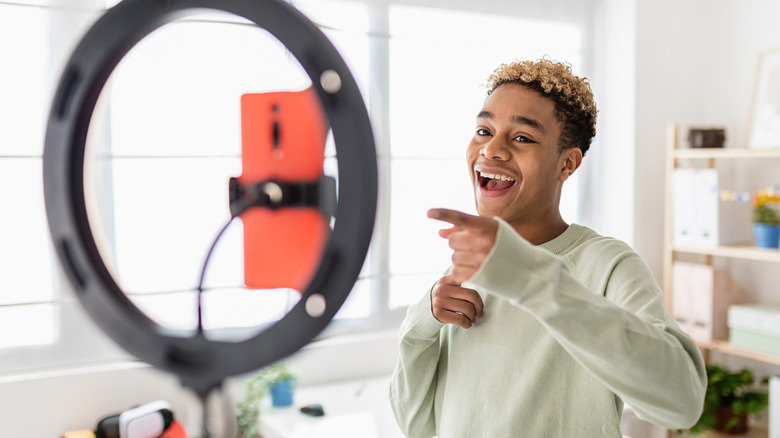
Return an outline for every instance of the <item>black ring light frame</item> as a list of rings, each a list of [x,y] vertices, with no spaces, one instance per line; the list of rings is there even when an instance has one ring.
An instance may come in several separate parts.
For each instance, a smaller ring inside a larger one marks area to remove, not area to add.
[[[179,376],[183,385],[203,396],[219,386],[225,377],[258,369],[293,353],[308,343],[328,324],[349,294],[360,272],[370,241],[376,212],[377,186],[376,152],[368,115],[354,79],[337,51],[317,27],[294,8],[280,0],[124,0],[108,11],[93,25],[72,54],[59,84],[48,121],[43,158],[45,204],[55,249],[82,305],[104,331],[132,354],[149,363]],[[205,10],[228,12],[248,19],[280,40],[297,59],[311,79],[331,126],[338,154],[339,194],[335,224],[316,273],[300,300],[282,319],[253,337],[240,342],[221,342],[163,327],[151,320],[132,304],[113,279],[100,255],[88,221],[84,192],[84,161],[87,132],[97,99],[112,71],[133,46],[154,30],[174,20]],[[326,302],[324,314],[311,316],[305,309],[308,298],[319,294]]]

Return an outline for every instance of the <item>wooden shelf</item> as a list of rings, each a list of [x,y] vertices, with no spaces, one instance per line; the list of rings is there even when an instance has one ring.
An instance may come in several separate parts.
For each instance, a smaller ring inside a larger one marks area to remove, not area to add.
[[[674,246],[672,249],[674,252],[724,257],[778,263],[780,263],[780,252],[776,249],[771,249],[759,248],[752,244],[745,244],[741,245],[736,245],[713,247],[712,248],[704,247]]]
[[[768,432],[754,427],[752,427],[747,433],[739,435],[731,435],[718,432],[710,430],[698,435],[693,435],[693,437],[704,438],[758,438],[768,438]]]
[[[702,159],[725,158],[780,158],[780,146],[779,148],[767,149],[730,148],[702,148],[694,149],[688,148],[674,149],[674,159]]]
[[[751,426],[749,431],[747,433],[738,435],[732,435],[726,434],[712,430],[708,430],[698,434],[690,434],[686,433],[678,434],[671,429],[668,433],[669,438],[768,438],[769,436],[768,431],[757,427]]]
[[[758,361],[769,364],[780,366],[780,356],[773,355],[739,348],[731,345],[728,341],[722,340],[717,340],[710,342],[697,342],[700,348],[724,353],[749,359]]]

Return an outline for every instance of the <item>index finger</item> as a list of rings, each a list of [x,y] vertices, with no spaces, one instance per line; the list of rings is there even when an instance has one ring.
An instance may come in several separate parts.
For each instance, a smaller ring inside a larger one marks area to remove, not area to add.
[[[493,219],[468,214],[455,210],[440,208],[429,209],[427,216],[430,218],[440,220],[456,226],[476,230],[487,230],[489,227],[489,222]]]

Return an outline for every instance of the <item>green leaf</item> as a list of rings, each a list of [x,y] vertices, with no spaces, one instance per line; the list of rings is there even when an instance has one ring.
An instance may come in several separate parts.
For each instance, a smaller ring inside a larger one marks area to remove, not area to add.
[[[737,417],[733,417],[724,425],[724,430],[728,432],[729,431],[735,426],[739,423],[740,419]]]
[[[753,222],[772,225],[776,225],[780,222],[780,218],[778,217],[778,213],[772,208],[768,205],[764,204],[754,208],[753,213]]]
[[[258,436],[257,421],[260,411],[260,402],[269,394],[271,385],[281,380],[290,379],[296,382],[296,376],[289,370],[285,364],[278,362],[264,369],[258,374],[250,379],[245,388],[245,393],[244,397],[236,406],[236,418],[238,426],[237,438],[254,438]]]
[[[721,398],[720,394],[713,392],[711,393],[707,393],[705,396],[705,404],[709,406],[719,406],[720,404]]]

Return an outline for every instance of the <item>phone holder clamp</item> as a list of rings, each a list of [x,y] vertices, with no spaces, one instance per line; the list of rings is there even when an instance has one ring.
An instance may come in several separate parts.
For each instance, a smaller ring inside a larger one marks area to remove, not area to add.
[[[274,179],[248,184],[243,184],[235,177],[231,177],[229,181],[229,204],[232,217],[239,216],[250,208],[261,207],[276,210],[280,208],[318,208],[324,217],[329,218],[334,216],[337,204],[336,185],[335,178],[328,176],[322,176],[318,181],[289,182]]]

